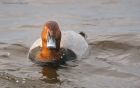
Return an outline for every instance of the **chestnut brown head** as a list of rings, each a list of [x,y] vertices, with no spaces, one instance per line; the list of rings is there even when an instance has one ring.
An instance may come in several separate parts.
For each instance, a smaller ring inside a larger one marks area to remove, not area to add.
[[[48,21],[44,26],[41,37],[42,37],[42,48],[46,48],[50,49],[59,50],[60,48],[61,36],[61,32],[59,27],[57,23],[58,22],[52,21]]]

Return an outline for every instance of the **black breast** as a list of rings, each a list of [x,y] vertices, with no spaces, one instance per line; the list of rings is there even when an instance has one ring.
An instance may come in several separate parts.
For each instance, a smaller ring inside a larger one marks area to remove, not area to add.
[[[60,51],[61,53],[62,51],[62,58],[61,58],[58,60],[54,60],[50,62],[51,61],[47,61],[43,62],[39,61],[38,60],[36,57],[36,56],[39,52],[41,48],[42,47],[37,47],[33,49],[29,52],[29,54],[28,58],[34,63],[41,66],[54,66],[52,67],[56,66],[54,67],[61,65],[63,65],[68,61],[76,59],[76,55],[72,50],[68,49],[61,48]]]

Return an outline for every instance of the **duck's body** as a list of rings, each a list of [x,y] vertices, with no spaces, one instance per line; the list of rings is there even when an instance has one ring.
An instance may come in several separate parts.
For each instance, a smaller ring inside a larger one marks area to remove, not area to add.
[[[49,41],[42,38],[42,37],[36,40],[31,47],[29,51],[29,58],[36,63],[42,64],[44,65],[46,63],[50,62],[59,61],[61,59],[65,58],[69,59],[69,56],[74,56],[74,58],[78,57],[79,58],[83,57],[86,53],[87,54],[88,49],[88,45],[84,37],[77,33],[73,31],[64,31],[62,32],[61,32],[59,37],[57,41],[58,41],[59,39],[60,43],[55,43],[59,46],[55,46],[55,48],[52,48],[55,45],[52,45],[54,43],[49,43],[45,44],[42,42],[46,41],[45,42]],[[49,46],[49,48],[45,48],[47,47]],[[44,32],[43,30],[42,35]],[[53,20],[52,23],[54,22]],[[57,31],[56,33],[58,33]],[[50,47],[51,46],[51,49]]]

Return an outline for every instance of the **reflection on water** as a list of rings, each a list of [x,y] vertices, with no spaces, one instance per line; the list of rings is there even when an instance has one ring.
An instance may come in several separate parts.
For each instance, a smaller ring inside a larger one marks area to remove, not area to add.
[[[58,75],[56,71],[57,71],[57,68],[52,67],[48,66],[44,66],[46,67],[43,67],[41,72],[40,72],[43,76],[42,75],[41,80],[46,82],[47,83],[60,83],[60,80],[58,78],[59,75]]]

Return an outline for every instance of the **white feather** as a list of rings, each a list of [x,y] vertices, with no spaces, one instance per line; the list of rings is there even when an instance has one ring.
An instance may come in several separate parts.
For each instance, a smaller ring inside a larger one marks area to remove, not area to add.
[[[81,57],[85,56],[88,51],[88,45],[85,39],[84,38],[84,37],[77,33],[73,31],[66,31],[62,32],[61,47],[70,49],[70,50],[74,51],[74,52],[77,56],[81,58]]]
[[[39,46],[42,47],[42,42],[41,38],[40,38],[36,40],[32,45],[29,50],[29,52],[33,49]]]

